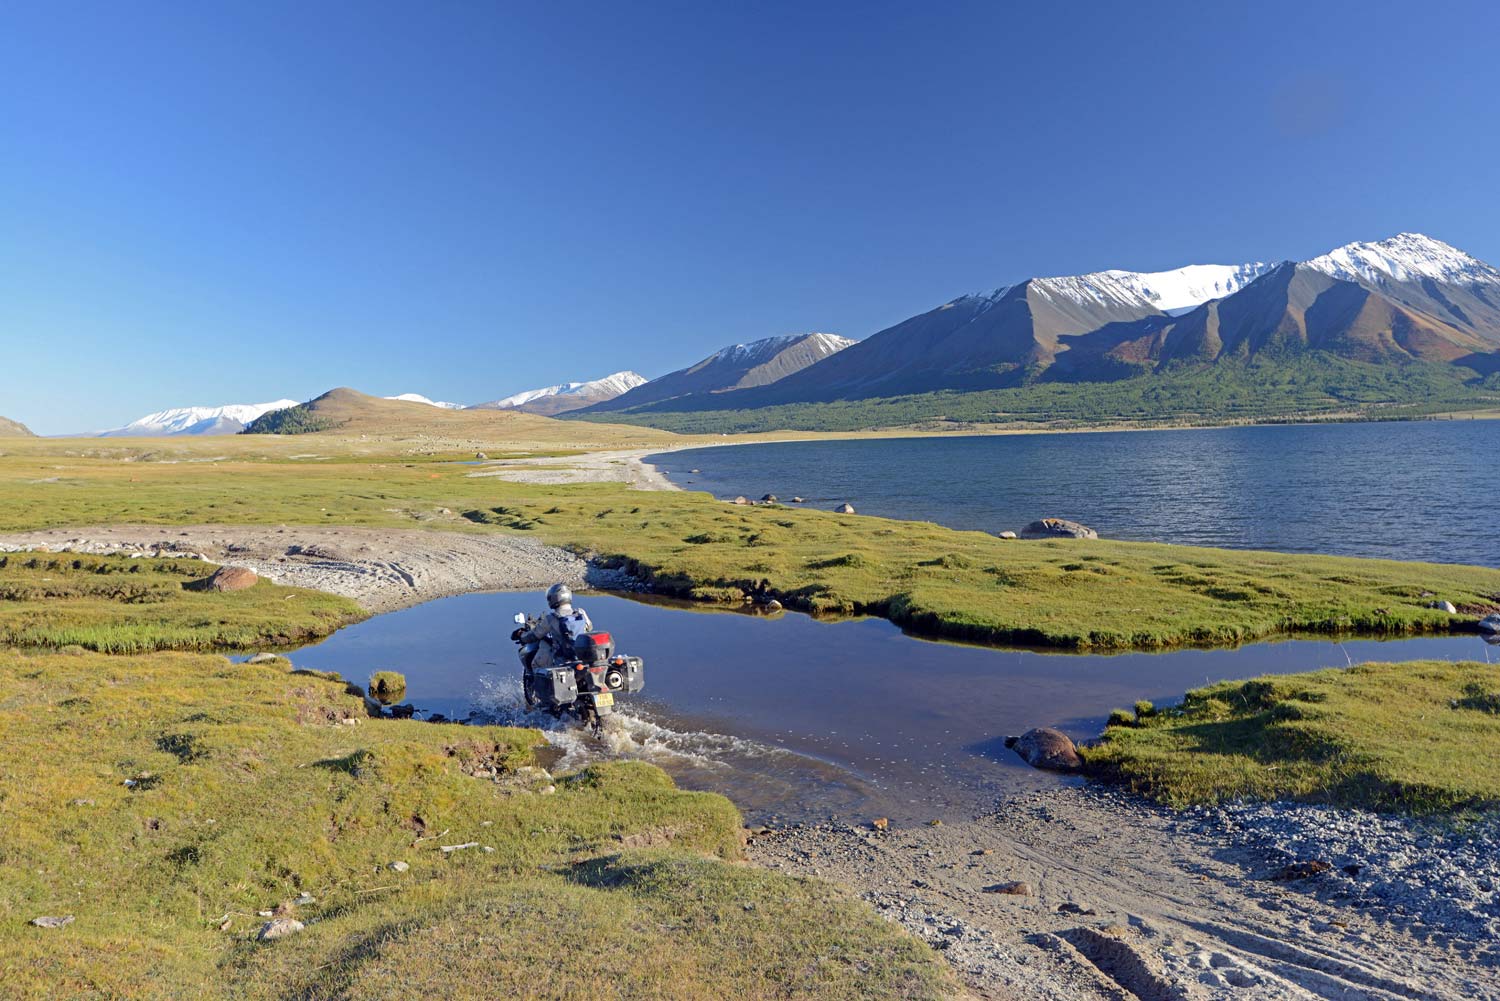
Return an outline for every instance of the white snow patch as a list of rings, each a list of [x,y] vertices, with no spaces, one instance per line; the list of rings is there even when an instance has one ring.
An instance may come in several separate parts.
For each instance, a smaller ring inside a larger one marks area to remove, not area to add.
[[[439,401],[435,401],[423,395],[414,393],[406,393],[393,396],[384,397],[384,399],[408,402],[414,402],[445,409],[464,409],[465,405],[457,403]]]

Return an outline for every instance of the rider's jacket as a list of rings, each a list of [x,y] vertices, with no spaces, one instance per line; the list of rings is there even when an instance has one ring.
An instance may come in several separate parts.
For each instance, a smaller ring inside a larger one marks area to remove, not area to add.
[[[549,667],[572,655],[572,642],[574,638],[592,630],[592,624],[586,612],[564,604],[555,611],[549,611],[530,629],[522,633],[522,641],[538,643],[537,652],[531,661],[533,668]]]

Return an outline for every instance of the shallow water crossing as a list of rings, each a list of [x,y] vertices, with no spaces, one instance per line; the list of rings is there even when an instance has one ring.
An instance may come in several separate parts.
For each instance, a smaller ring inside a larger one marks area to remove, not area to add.
[[[299,667],[334,670],[362,684],[376,670],[400,670],[408,679],[407,697],[422,712],[546,728],[565,769],[601,759],[637,758],[661,765],[684,787],[723,792],[753,821],[884,815],[909,820],[967,816],[987,807],[996,796],[1064,780],[1026,768],[1001,741],[1038,724],[1057,726],[1080,740],[1098,734],[1109,711],[1144,698],[1162,705],[1209,681],[1346,666],[1350,663],[1417,659],[1500,660],[1500,651],[1473,635],[1397,640],[1293,640],[1234,649],[1107,655],[1069,655],[965,646],[916,640],[884,620],[822,622],[794,614],[773,619],[734,612],[710,612],[601,594],[579,596],[596,625],[613,633],[621,651],[647,658],[647,690],[625,698],[602,738],[522,709],[515,647],[508,640],[513,612],[543,609],[542,594],[480,593],[443,599],[370,619],[291,655]]]

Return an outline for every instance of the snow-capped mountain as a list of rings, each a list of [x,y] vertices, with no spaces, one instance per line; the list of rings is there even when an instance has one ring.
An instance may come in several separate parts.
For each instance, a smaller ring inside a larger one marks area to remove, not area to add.
[[[444,409],[465,409],[465,405],[457,403],[436,401],[417,393],[406,393],[393,396],[384,397],[384,399],[408,402],[420,403]]]
[[[739,409],[935,392],[999,389],[1048,380],[1101,381],[1148,373],[1166,364],[1200,364],[1251,357],[1266,349],[1281,358],[1312,350],[1366,363],[1414,361],[1457,364],[1481,375],[1500,370],[1500,271],[1440,241],[1409,232],[1374,243],[1354,243],[1302,264],[1193,265],[1164,272],[1109,271],[1033,279],[956,299],[897,324],[773,384],[726,393],[687,406],[657,401],[650,410]]]
[[[772,384],[840,352],[856,342],[827,332],[780,336],[729,346],[688,367],[639,385],[613,399],[589,408],[594,412],[613,411],[696,394],[718,393]]]
[[[231,434],[238,433],[247,424],[266,413],[298,405],[296,400],[284,399],[266,403],[174,408],[146,415],[122,427],[94,433],[99,437],[150,437],[192,435]]]
[[[632,371],[620,371],[595,380],[567,383],[526,391],[493,401],[476,405],[473,409],[515,410],[549,416],[581,409],[611,400],[645,383],[647,379]]]
[[[1500,286],[1500,270],[1446,243],[1418,233],[1402,233],[1382,241],[1352,243],[1306,262],[1308,266],[1340,279],[1375,284],[1418,282],[1425,277],[1439,283],[1463,285],[1487,284]]]
[[[1500,270],[1441,241],[1417,233],[1404,233],[1375,243],[1352,243],[1308,262],[1306,266],[1340,280],[1352,282],[1375,291],[1405,306],[1492,340],[1500,339]]]

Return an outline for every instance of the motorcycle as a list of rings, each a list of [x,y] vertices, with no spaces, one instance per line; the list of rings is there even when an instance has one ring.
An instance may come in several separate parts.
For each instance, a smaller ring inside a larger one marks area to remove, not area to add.
[[[573,717],[597,734],[602,731],[604,717],[614,712],[616,693],[635,694],[644,689],[644,663],[643,658],[616,654],[612,635],[597,631],[574,638],[570,656],[559,655],[557,661],[549,666],[532,667],[539,644],[525,641],[522,636],[534,628],[540,620],[516,612],[513,621],[519,626],[512,634],[523,668],[523,691],[527,710],[541,709],[559,720],[565,714]]]

